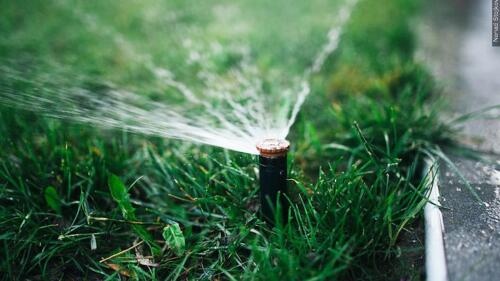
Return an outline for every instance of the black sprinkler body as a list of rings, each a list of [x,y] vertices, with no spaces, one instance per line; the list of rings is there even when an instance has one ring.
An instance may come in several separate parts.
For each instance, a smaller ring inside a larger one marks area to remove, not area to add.
[[[290,145],[288,141],[276,139],[266,139],[258,144],[257,147],[260,153],[259,162],[260,186],[260,201],[261,205],[260,214],[265,221],[272,225],[276,223],[276,218],[280,217],[283,224],[286,223],[286,218],[288,211],[288,201],[284,196],[287,192],[287,153]],[[279,214],[275,214],[279,202]]]

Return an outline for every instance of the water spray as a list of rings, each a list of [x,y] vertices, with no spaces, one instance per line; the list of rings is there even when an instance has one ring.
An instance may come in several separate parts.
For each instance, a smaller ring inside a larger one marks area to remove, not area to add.
[[[4,60],[0,60],[0,104],[38,112],[48,116],[90,124],[103,128],[117,128],[136,133],[199,143],[251,154],[260,154],[260,182],[261,214],[266,221],[274,225],[276,207],[280,206],[279,210],[284,220],[288,211],[288,201],[284,196],[287,191],[287,154],[290,144],[285,139],[310,91],[308,81],[313,74],[320,71],[330,54],[337,49],[343,28],[358,0],[347,0],[338,15],[338,20],[328,33],[328,41],[313,59],[314,64],[301,75],[292,77],[290,88],[284,88],[281,82],[279,90],[270,98],[266,85],[267,72],[262,72],[249,51],[250,45],[242,47],[230,45],[221,49],[196,44],[185,44],[189,53],[204,53],[197,61],[201,71],[193,73],[205,87],[199,92],[176,79],[175,72],[159,66],[151,59],[152,55],[142,53],[123,35],[114,30],[97,23],[96,18],[83,12],[74,13],[90,31],[113,39],[117,46],[126,50],[130,58],[141,64],[153,74],[162,92],[171,91],[182,96],[185,104],[179,104],[177,99],[156,100],[142,93],[135,93],[104,81],[102,85],[111,85],[105,93],[83,87],[95,77],[72,74],[65,65],[58,66],[54,61],[49,64],[53,72],[49,73],[43,68],[26,71],[24,64]],[[212,68],[219,60],[221,51],[241,56],[241,62],[223,73],[214,72]],[[268,139],[270,127],[277,133],[278,138]],[[22,91],[12,85],[23,85]],[[75,11],[73,7],[68,7],[67,11]],[[175,60],[176,68],[180,68],[177,60]],[[263,140],[255,147],[256,141]],[[187,64],[191,70],[191,61]],[[41,61],[40,66],[47,65]],[[192,47],[200,45],[198,49]]]
[[[261,206],[260,213],[263,219],[274,226],[276,218],[281,217],[283,223],[286,221],[286,216],[288,212],[288,202],[284,195],[287,193],[287,155],[290,144],[289,142],[283,139],[266,139],[257,144],[257,149],[260,153],[259,160],[260,186],[260,200]],[[276,210],[280,212],[280,214],[276,214]]]

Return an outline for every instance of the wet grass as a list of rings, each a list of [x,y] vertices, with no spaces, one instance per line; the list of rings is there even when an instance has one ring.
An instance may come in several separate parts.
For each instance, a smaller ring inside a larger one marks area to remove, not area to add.
[[[420,272],[402,258],[422,255],[422,242],[410,245],[401,239],[420,218],[426,190],[421,173],[422,158],[437,145],[448,142],[452,131],[438,120],[434,99],[435,86],[423,66],[412,61],[416,41],[411,26],[417,8],[411,0],[362,1],[356,9],[343,37],[340,48],[328,61],[325,68],[312,78],[312,91],[290,136],[293,145],[289,165],[289,198],[291,205],[287,223],[270,228],[257,217],[258,189],[256,157],[174,141],[116,131],[106,131],[41,116],[28,112],[1,106],[0,114],[0,273],[4,280],[140,279],[261,280],[420,280]],[[119,83],[132,84],[145,70],[120,58],[122,54],[111,56],[98,39],[77,34],[70,38],[96,48],[87,56],[72,58],[62,39],[60,60],[73,63],[86,74],[95,72]],[[34,36],[36,29],[15,29],[16,20],[34,28],[38,20],[31,22],[19,12],[30,8],[29,3],[23,7],[10,4],[10,20],[3,19],[2,24],[10,23],[9,40],[2,41],[0,49],[4,60],[25,53],[46,61],[58,56],[52,47],[38,48],[47,38]],[[141,37],[140,28],[118,19],[118,28],[139,42]],[[183,14],[178,23],[195,19],[203,22],[203,12]],[[146,79],[133,86],[144,90],[153,89]],[[291,45],[290,54],[301,54],[300,44]],[[73,25],[63,30],[63,34],[77,28],[70,15],[66,15]],[[156,44],[146,49],[156,55],[162,52]],[[297,73],[305,57],[300,57],[293,64]],[[264,68],[276,62],[264,60],[259,64]],[[111,13],[113,6],[99,10],[104,14]],[[123,13],[133,14],[133,8],[121,8]],[[111,68],[108,64],[110,56],[116,60]],[[223,59],[219,66],[223,70],[228,60]],[[50,26],[59,32],[54,19]],[[278,48],[263,54],[280,53]],[[175,60],[175,53],[164,59]],[[41,11],[33,8],[35,15]]]

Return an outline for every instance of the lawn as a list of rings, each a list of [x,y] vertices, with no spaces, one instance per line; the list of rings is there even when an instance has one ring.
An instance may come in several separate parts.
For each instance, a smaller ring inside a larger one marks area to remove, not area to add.
[[[186,102],[181,94],[162,83],[162,73],[173,73],[177,80],[202,94],[210,86],[228,85],[229,92],[238,92],[237,73],[249,79],[261,79],[267,95],[278,100],[269,110],[279,110],[281,92],[294,90],[322,47],[344,1],[150,1],[3,1],[0,13],[0,250],[0,277],[4,280],[173,280],[177,279],[224,280],[421,280],[418,260],[423,254],[423,240],[409,245],[404,235],[417,236],[427,188],[422,173],[423,160],[435,147],[449,142],[453,131],[439,120],[435,84],[424,66],[413,60],[417,45],[414,26],[419,11],[418,0],[359,0],[343,30],[337,50],[327,58],[321,70],[307,77],[311,90],[288,137],[292,144],[289,156],[289,198],[291,205],[287,223],[270,227],[258,217],[258,156],[175,139],[144,131],[119,130],[95,116],[82,123],[74,111],[85,106],[64,100],[64,93],[82,89],[103,99],[107,88],[128,90],[171,107],[183,108],[186,115],[205,115],[196,104]],[[14,101],[9,97],[26,95],[53,99],[40,105],[22,99]],[[222,107],[207,94],[206,101]]]

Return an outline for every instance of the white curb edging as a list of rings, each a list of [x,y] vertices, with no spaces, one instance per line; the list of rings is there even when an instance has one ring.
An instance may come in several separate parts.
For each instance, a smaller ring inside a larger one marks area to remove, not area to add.
[[[424,207],[425,229],[425,258],[426,280],[429,281],[447,281],[448,279],[443,237],[444,227],[442,214],[439,208],[440,205],[439,200],[438,177],[439,176],[438,171],[437,162],[428,160],[425,163],[424,177],[425,175],[427,177],[430,188],[427,195],[429,200]]]

